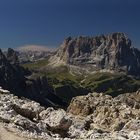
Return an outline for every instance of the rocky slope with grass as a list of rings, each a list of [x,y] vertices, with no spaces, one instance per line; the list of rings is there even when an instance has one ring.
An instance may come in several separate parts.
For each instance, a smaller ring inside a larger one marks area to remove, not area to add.
[[[34,72],[31,71],[19,65],[19,62],[18,57],[16,53],[13,49],[8,49],[7,53],[5,56],[1,50],[0,51],[0,86],[7,89],[12,93],[20,97],[25,97],[36,101],[46,106],[65,106],[65,104],[59,97],[54,94],[54,90],[52,86],[48,83],[48,79],[44,76],[34,76]]]
[[[62,65],[67,65],[72,71],[83,72],[81,71],[88,72],[93,72],[97,71],[104,72],[111,72],[109,73],[116,72],[120,72],[124,73],[138,77],[140,77],[140,51],[132,46],[132,43],[130,39],[123,33],[111,33],[113,34],[90,37],[82,37],[82,36],[74,38],[70,37],[64,40],[64,41],[58,50],[56,54],[50,59],[51,65],[55,66]]]
[[[7,134],[11,139],[9,140],[23,140],[27,139],[36,140],[34,139],[41,140],[62,139],[66,140],[71,139],[98,139],[103,140],[121,139],[125,140],[129,139],[133,139],[137,140],[140,139],[140,111],[139,113],[140,105],[140,91],[132,93],[127,93],[117,97],[113,99],[111,96],[101,93],[91,93],[85,96],[80,96],[73,98],[67,110],[67,111],[59,108],[55,109],[51,107],[46,108],[42,106],[38,103],[25,98],[19,98],[11,94],[6,90],[0,89],[0,139],[4,140],[7,139]]]

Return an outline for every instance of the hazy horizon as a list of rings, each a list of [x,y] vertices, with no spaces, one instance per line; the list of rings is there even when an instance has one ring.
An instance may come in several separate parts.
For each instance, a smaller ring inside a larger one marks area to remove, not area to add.
[[[25,1],[13,0],[12,2],[9,0],[2,0],[0,7],[0,20],[1,18],[0,27],[0,48],[10,48],[8,47],[14,48],[23,46],[28,45],[33,45],[46,46],[54,48],[54,47],[58,47],[61,43],[66,37],[70,36],[74,37],[83,35],[86,36],[94,36],[103,34],[107,34],[115,32],[123,32],[127,34],[127,35],[132,41],[133,46],[140,48],[140,20],[139,15],[140,11],[139,6],[140,8],[140,1],[136,0],[116,0],[118,1],[107,0],[101,1],[103,0],[70,0],[72,1],[64,0],[58,0],[60,1],[52,0],[23,0]]]

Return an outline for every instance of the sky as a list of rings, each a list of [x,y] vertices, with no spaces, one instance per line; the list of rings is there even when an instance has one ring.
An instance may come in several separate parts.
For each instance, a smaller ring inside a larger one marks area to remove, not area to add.
[[[84,36],[94,36],[102,34],[107,34],[115,32],[122,32],[126,33],[133,43],[133,46],[140,48],[140,0],[0,0],[0,48],[6,48],[10,47],[15,48],[20,46],[29,45],[41,45],[51,47],[58,47],[64,39],[70,36],[74,37],[83,35]]]

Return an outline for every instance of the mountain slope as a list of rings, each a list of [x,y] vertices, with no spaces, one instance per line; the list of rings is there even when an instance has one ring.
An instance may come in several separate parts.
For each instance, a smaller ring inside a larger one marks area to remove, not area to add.
[[[104,92],[113,96],[117,96],[126,92],[134,92],[140,88],[140,51],[132,46],[131,40],[123,33],[114,33],[107,35],[103,35],[95,37],[79,37],[75,38],[69,37],[65,39],[61,46],[58,49],[55,54],[51,56],[49,60],[46,60],[42,66],[42,62],[30,63],[24,66],[32,70],[36,69],[36,75],[42,75],[49,79],[49,84],[53,86],[55,94],[63,100],[69,103],[72,97],[79,95],[87,94],[89,92],[94,92],[92,91],[100,92]]]
[[[49,85],[47,78],[43,76],[33,77],[34,73],[31,71],[20,66],[18,62],[18,58],[15,51],[12,49],[8,49],[8,51],[6,55],[5,56],[1,50],[0,51],[0,86],[7,89],[12,93],[20,97],[25,97],[36,101],[46,106],[65,106],[66,104],[58,97],[54,94],[54,91],[52,85]]]

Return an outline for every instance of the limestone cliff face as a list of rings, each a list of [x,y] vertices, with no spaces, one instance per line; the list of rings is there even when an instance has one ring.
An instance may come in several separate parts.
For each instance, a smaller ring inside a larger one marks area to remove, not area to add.
[[[73,98],[67,112],[63,109],[50,107],[47,108],[42,106],[38,103],[25,98],[19,98],[11,94],[7,90],[0,88],[0,140],[62,140],[75,140],[79,139],[100,140],[133,140],[139,140],[140,136],[140,92],[138,91],[130,94],[130,93],[123,94],[115,98],[105,94],[99,93],[91,93],[85,96],[80,96]]]
[[[131,40],[123,33],[113,33],[113,34],[97,36],[98,37],[81,37],[73,38],[69,37],[65,39],[61,46],[52,60],[54,64],[60,62],[66,64],[77,66],[87,69],[91,71],[100,70],[107,69],[105,70],[121,71],[131,75],[139,75],[140,77],[140,51],[132,46],[131,44]]]

